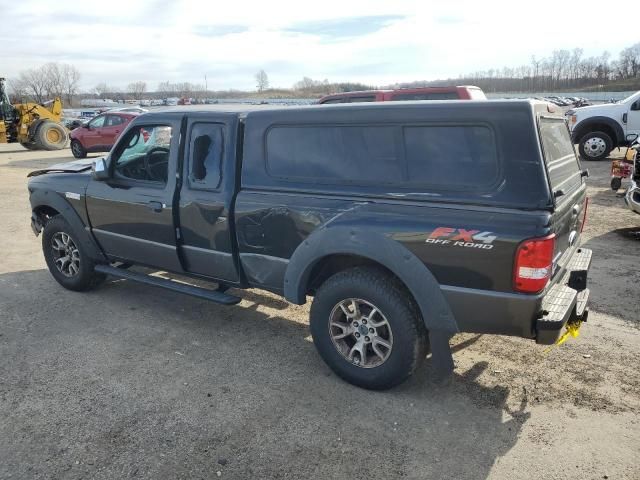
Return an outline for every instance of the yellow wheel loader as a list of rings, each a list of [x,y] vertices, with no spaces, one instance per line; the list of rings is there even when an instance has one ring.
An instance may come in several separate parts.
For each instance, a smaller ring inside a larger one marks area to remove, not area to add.
[[[16,142],[31,150],[58,150],[65,147],[69,138],[68,130],[61,124],[62,104],[61,100],[57,97],[53,100],[42,105],[35,103],[27,103],[11,105],[5,87],[5,79],[0,77],[0,143],[12,143]]]

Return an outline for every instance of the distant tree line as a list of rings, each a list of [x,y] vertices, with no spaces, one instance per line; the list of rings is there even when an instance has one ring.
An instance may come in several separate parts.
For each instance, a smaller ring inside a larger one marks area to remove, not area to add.
[[[584,57],[581,47],[570,50],[555,50],[550,57],[538,58],[532,55],[530,64],[514,67],[493,68],[464,75],[454,79],[405,83],[397,86],[406,87],[438,85],[444,83],[469,84],[477,85],[487,92],[529,92],[600,89],[605,90],[630,90],[640,88],[640,42],[622,50],[617,59],[611,59],[610,53],[605,51],[599,56]]]
[[[248,98],[257,96],[261,98],[316,98],[331,93],[371,89],[371,86],[355,82],[330,83],[327,79],[320,80],[304,77],[290,88],[270,88],[269,78],[265,70],[259,70],[254,76],[257,92],[237,90],[212,91],[207,89],[205,85],[196,83],[163,81],[158,83],[155,90],[150,90],[146,82],[141,80],[129,83],[125,88],[101,82],[88,91],[80,92],[79,83],[81,76],[79,71],[74,65],[51,62],[36,68],[21,71],[17,78],[9,80],[12,102],[17,103],[31,101],[43,103],[56,97],[62,97],[65,107],[73,107],[75,101],[85,98],[109,99],[121,102],[128,100],[159,99],[174,97],[201,100],[209,98]]]
[[[30,100],[34,101],[38,103],[42,103],[55,97],[59,97],[70,104],[73,98],[79,92],[79,83],[81,76],[79,70],[74,66],[69,64],[50,62],[40,67],[26,70],[21,72],[18,77],[9,81],[9,85],[12,91],[13,101],[18,102]]]
[[[95,86],[91,93],[100,98],[107,98],[115,100],[163,98],[175,97],[182,98],[190,98],[198,100],[208,98],[234,98],[255,96],[256,92],[237,90],[232,89],[223,91],[207,90],[205,85],[186,82],[173,82],[165,81],[158,83],[155,90],[148,90],[145,82],[139,81],[129,84],[126,89],[101,83]],[[293,85],[291,89],[281,88],[270,88],[268,76],[264,70],[260,70],[254,76],[258,95],[263,97],[284,98],[309,98],[318,97],[331,93],[373,89],[373,87],[361,83],[351,82],[330,83],[327,79],[323,80],[314,80],[308,77],[304,77]]]
[[[293,91],[301,92],[313,96],[330,94],[331,93],[338,93],[363,90],[371,90],[373,87],[360,83],[354,82],[350,82],[330,83],[327,79],[321,80],[323,81],[314,80],[308,77],[303,77],[303,79],[293,84]]]

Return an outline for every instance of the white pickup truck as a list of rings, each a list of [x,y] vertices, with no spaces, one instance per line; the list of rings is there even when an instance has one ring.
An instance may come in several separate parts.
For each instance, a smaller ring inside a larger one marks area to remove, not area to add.
[[[640,90],[625,99],[618,102],[584,107],[569,110],[566,114],[574,143],[578,144],[581,157],[586,160],[600,160],[606,158],[612,149],[621,146],[628,145],[627,135],[640,134]]]

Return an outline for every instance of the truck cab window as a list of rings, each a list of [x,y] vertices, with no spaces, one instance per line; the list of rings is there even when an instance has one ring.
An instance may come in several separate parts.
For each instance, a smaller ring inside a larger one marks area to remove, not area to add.
[[[224,137],[222,126],[217,124],[201,123],[196,123],[192,128],[191,134],[190,151],[190,170],[189,175],[190,187],[198,189],[214,189],[218,188],[221,177],[221,167],[223,151],[224,147],[223,142]]]
[[[115,164],[115,178],[154,182],[166,184],[168,176],[168,168],[171,137],[171,127],[166,125],[159,125],[149,126],[145,125],[132,128],[119,144],[114,154]]]

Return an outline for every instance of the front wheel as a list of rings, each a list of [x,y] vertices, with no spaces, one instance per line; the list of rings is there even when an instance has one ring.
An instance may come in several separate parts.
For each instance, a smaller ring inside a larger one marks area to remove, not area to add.
[[[411,375],[425,358],[427,349],[426,332],[422,319],[409,295],[393,277],[378,269],[366,267],[358,267],[335,274],[322,284],[316,293],[311,309],[310,324],[314,344],[322,358],[335,373],[348,382],[364,388],[379,390],[390,388],[401,383]]]
[[[613,148],[613,143],[611,137],[603,132],[597,131],[595,132],[589,132],[582,137],[579,142],[579,151],[582,158],[586,160],[601,160],[607,157]]]
[[[35,135],[35,144],[39,150],[59,150],[64,148],[69,138],[68,133],[65,127],[52,121],[45,121],[39,125]]]
[[[94,263],[86,254],[67,221],[59,215],[49,220],[44,228],[42,239],[42,246],[45,259],[49,270],[55,280],[65,288],[76,291],[85,291],[94,288],[102,282],[107,277],[94,271]]]
[[[71,141],[71,145],[70,145],[72,153],[73,154],[75,158],[81,159],[86,157],[87,156],[87,152],[79,141],[75,139]]]

